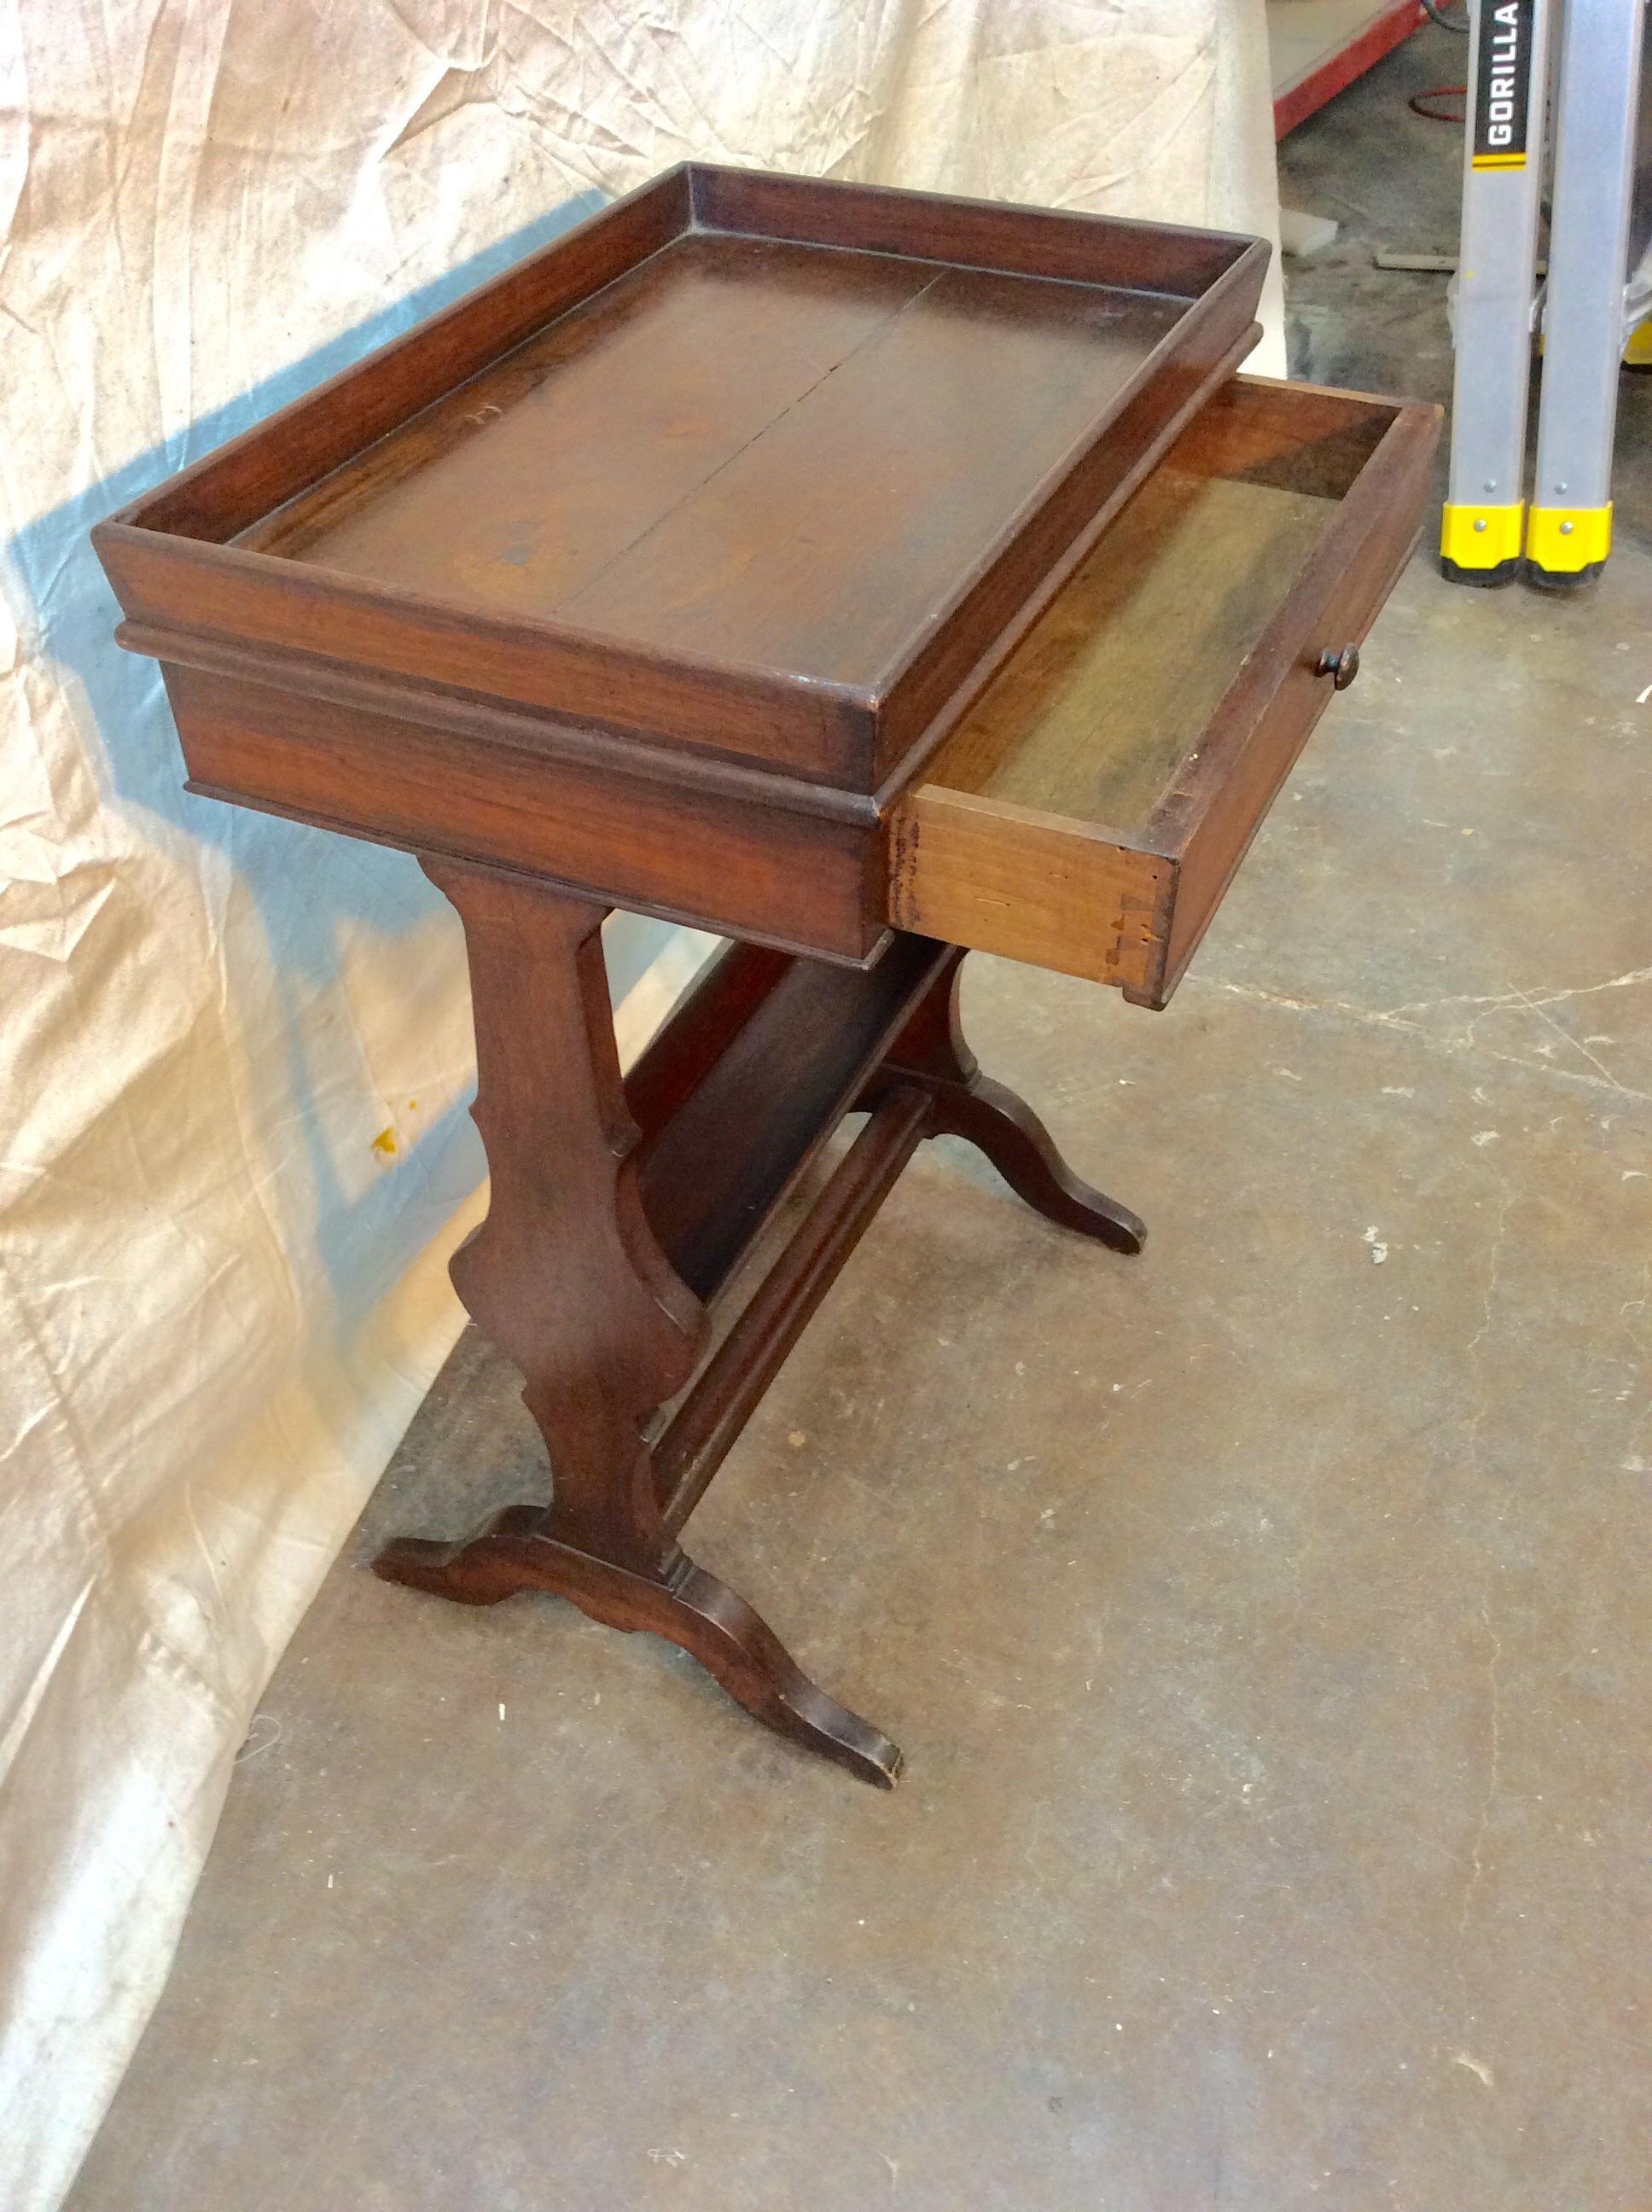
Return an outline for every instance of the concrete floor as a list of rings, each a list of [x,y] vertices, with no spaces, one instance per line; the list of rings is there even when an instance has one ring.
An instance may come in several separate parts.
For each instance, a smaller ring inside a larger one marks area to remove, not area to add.
[[[491,1500],[535,1486],[510,1375],[465,1339],[267,1693],[165,1999],[71,2200],[72,2212],[859,2212],[886,2203],[930,2212],[1629,2212],[1652,2201],[1646,2030],[1648,1647],[1639,1587],[1649,1467],[1643,1359],[1652,1255],[1652,710],[1646,442],[1627,464],[1623,540],[1600,591],[1578,602],[1451,591],[1419,560],[1381,625],[1359,684],[1325,721],[1166,1019],[1062,978],[973,962],[966,1010],[981,1056],[1042,1107],[1077,1162],[1149,1218],[1146,1255],[1122,1261],[1044,1225],[960,1147],[920,1153],[695,1516],[692,1549],[761,1606],[825,1683],[902,1741],[909,1772],[887,1796],[778,1744],[674,1652],[538,1601],[474,1613],[379,1585],[361,1562],[393,1530],[463,1530]],[[1455,135],[1407,116],[1403,91],[1450,74],[1462,51],[1430,32],[1285,148],[1287,195],[1347,222],[1345,242],[1294,283],[1303,365],[1344,380],[1444,396],[1441,280],[1372,275],[1371,242],[1450,243]]]

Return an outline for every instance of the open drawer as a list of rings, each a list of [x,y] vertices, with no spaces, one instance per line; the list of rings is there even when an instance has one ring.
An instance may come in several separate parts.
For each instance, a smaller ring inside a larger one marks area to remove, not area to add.
[[[1310,386],[1238,377],[1211,401],[1108,529],[890,814],[889,916],[898,928],[1121,986],[1132,1000],[1163,1007],[1333,690],[1353,680],[1362,641],[1416,543],[1439,411]]]

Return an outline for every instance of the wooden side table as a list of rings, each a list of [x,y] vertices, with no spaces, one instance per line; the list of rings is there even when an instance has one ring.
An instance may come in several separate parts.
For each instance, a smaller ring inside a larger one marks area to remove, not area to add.
[[[682,1645],[769,1727],[885,1785],[901,1765],[895,1745],[810,1681],[752,1607],[682,1551],[686,1518],[904,1164],[926,1135],[966,1137],[1047,1217],[1125,1254],[1140,1249],[1142,1224],[1071,1174],[1030,1108],[981,1073],[957,1025],[957,973],[970,946],[1117,985],[1139,1004],[1163,1006],[1327,699],[1355,677],[1361,641],[1415,541],[1436,424],[1433,410],[1237,377],[1266,252],[1254,240],[694,167],[673,172],[143,499],[94,533],[125,613],[120,641],[162,661],[193,790],[410,848],[461,915],[469,948],[490,1211],[452,1268],[467,1310],[519,1368],[551,1463],[550,1503],[515,1505],[460,1542],[404,1537],[374,1563],[382,1577],[475,1604],[533,1587]],[[615,905],[699,923],[733,939],[623,1079],[614,1048],[600,927]],[[850,1113],[865,1121],[727,1328],[719,1305],[763,1229]]]

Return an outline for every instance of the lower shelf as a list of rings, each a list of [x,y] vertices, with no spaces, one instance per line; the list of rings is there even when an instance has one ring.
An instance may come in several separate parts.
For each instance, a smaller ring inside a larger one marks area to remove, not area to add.
[[[921,938],[902,936],[869,973],[835,968],[739,944],[720,955],[626,1079],[627,1100],[643,1134],[638,1181],[650,1226],[673,1268],[695,1294],[709,1304],[728,1280],[785,1196],[835,1130],[914,1005],[951,956],[947,947]]]

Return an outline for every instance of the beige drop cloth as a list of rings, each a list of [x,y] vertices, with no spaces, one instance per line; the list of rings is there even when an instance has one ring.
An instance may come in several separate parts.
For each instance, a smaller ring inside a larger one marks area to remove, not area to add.
[[[1276,216],[1261,0],[652,0],[648,7],[495,0],[0,0],[0,349],[4,392],[0,884],[0,2206],[37,2212],[58,2204],[155,1999],[255,1698],[460,1323],[445,1260],[480,1208],[481,1152],[466,1120],[468,1009],[458,927],[407,858],[187,798],[155,671],[112,646],[115,611],[84,536],[99,516],[597,203],[686,155],[1272,233]],[[635,1045],[698,956],[686,935],[628,920],[613,927],[623,1036]]]

